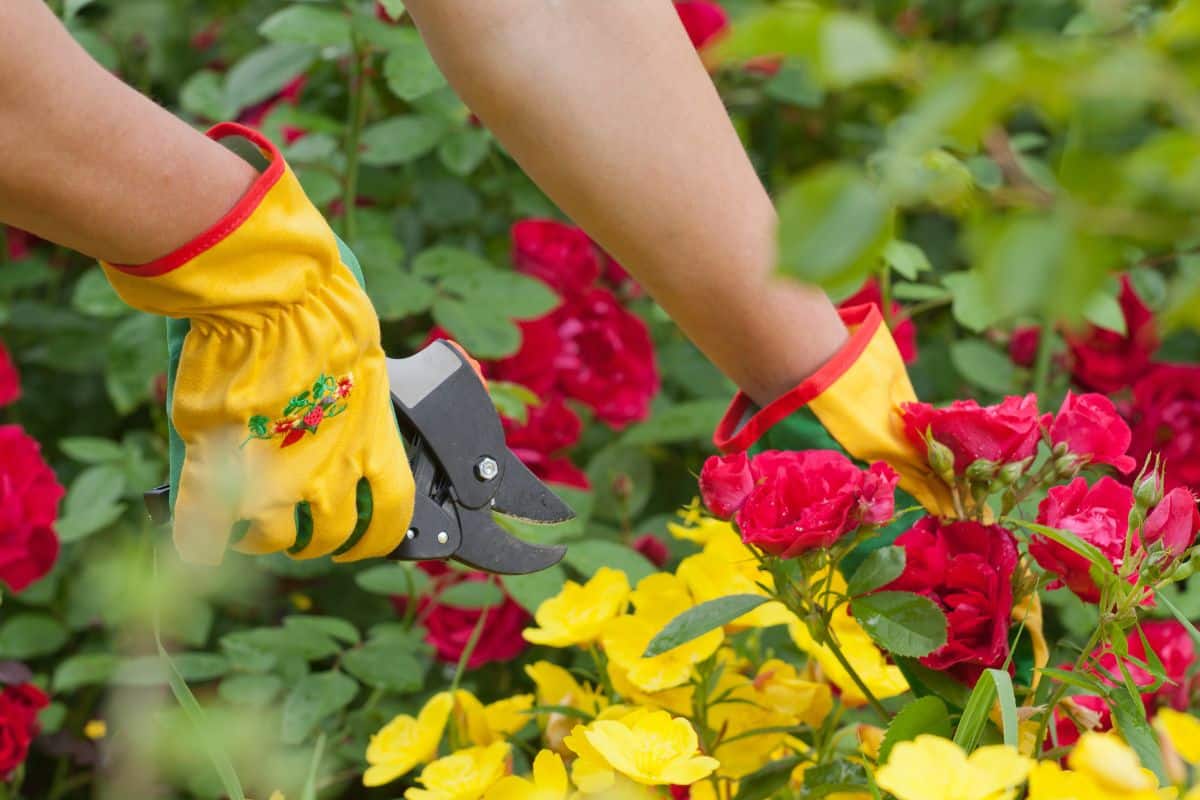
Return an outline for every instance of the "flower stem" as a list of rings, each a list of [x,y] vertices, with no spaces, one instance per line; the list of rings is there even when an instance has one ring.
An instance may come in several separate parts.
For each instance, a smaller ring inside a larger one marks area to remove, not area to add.
[[[472,631],[458,662],[452,682],[449,690],[451,697],[455,697],[468,663],[477,645],[489,615],[490,607],[484,607],[478,621]]]
[[[343,234],[350,243],[357,237],[356,210],[360,140],[365,117],[366,65],[368,54],[357,34],[352,34],[353,49],[350,104],[348,126],[345,145],[346,167],[343,198]]]
[[[881,702],[873,693],[849,662],[836,641],[836,637],[830,634],[824,643],[830,650],[864,696],[867,701],[885,723],[890,722],[891,716]]]
[[[1060,681],[1048,701],[1045,714],[1040,724],[1035,738],[1034,753],[1040,752],[1056,707],[1064,699],[1068,684]],[[1073,666],[1071,672],[1078,672],[1086,660],[1099,644],[1104,635],[1105,625],[1097,625]]]
[[[1037,397],[1039,407],[1044,407],[1045,397],[1048,388],[1051,366],[1055,352],[1055,337],[1051,328],[1048,324],[1044,324],[1040,332],[1033,376],[1032,390]]]

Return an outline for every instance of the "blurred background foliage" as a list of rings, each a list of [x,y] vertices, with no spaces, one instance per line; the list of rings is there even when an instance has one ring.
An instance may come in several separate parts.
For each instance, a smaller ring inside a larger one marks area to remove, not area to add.
[[[782,270],[845,298],[873,277],[894,325],[899,301],[919,334],[914,380],[927,401],[1037,391],[1049,408],[1069,386],[1070,370],[1055,368],[1071,333],[1086,325],[1127,335],[1117,275],[1126,272],[1143,301],[1160,315],[1165,353],[1175,360],[1196,360],[1200,297],[1200,4],[1109,0],[888,0],[811,4],[725,0],[729,33],[702,51],[763,181],[779,200]],[[20,364],[24,399],[2,413],[37,437],[68,491],[58,528],[64,549],[53,573],[18,596],[6,597],[0,620],[0,658],[26,662],[54,698],[22,781],[25,798],[128,797],[221,797],[226,791],[205,750],[220,740],[250,796],[394,797],[398,792],[359,787],[366,737],[399,711],[414,709],[460,665],[437,658],[415,609],[431,602],[469,611],[499,608],[506,595],[488,581],[445,582],[412,567],[234,558],[217,574],[184,569],[143,517],[139,494],[165,476],[162,321],[127,309],[85,258],[10,230],[0,255],[0,333]],[[523,347],[521,322],[546,315],[559,300],[545,285],[510,268],[510,227],[523,218],[560,216],[448,88],[397,0],[281,3],[262,0],[52,0],[55,9],[96,60],[199,127],[230,118],[256,125],[279,143],[312,198],[357,251],[392,354],[411,352],[439,325],[484,360],[508,357]],[[661,384],[646,419],[616,430],[589,416],[569,458],[586,472],[590,488],[563,489],[581,515],[575,523],[523,533],[572,545],[565,566],[502,585],[525,610],[602,565],[619,566],[635,580],[654,568],[634,543],[648,532],[680,554],[686,546],[665,535],[666,522],[691,499],[710,433],[732,390],[650,300],[627,286],[621,298],[652,334]],[[483,696],[505,696],[522,672],[512,660],[466,671],[462,682]],[[172,701],[156,633],[206,712],[198,718]],[[1044,330],[1030,359],[1010,359],[1012,332],[1035,324]],[[534,397],[515,385],[501,384],[496,399],[514,419]],[[1060,616],[1066,633],[1092,624],[1081,607]],[[107,719],[106,736],[85,735],[88,721]],[[800,432],[812,444],[824,442],[814,423]]]

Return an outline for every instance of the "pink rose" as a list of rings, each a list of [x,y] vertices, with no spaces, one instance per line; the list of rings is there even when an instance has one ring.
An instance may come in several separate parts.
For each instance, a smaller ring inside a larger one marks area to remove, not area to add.
[[[1200,512],[1197,508],[1196,498],[1188,488],[1177,487],[1166,494],[1162,500],[1147,516],[1143,531],[1144,540],[1148,544],[1152,542],[1161,542],[1164,548],[1175,557],[1180,557],[1191,548],[1200,529]]]
[[[753,480],[752,491],[745,492],[745,473],[731,457],[710,457],[702,474],[708,477],[701,485],[701,493],[711,511],[720,508],[724,517],[731,511],[744,541],[773,555],[790,558],[820,547],[829,547],[845,535],[865,526],[884,524],[894,514],[894,492],[899,476],[888,466],[879,461],[866,470],[859,469],[840,452],[818,451],[766,451],[750,459],[748,467]]]
[[[916,339],[916,327],[913,321],[905,314],[903,306],[896,302],[892,302],[890,315],[893,322],[892,334],[898,349],[905,363],[910,364],[916,361],[918,354]],[[844,309],[859,305],[870,304],[882,309],[882,296],[878,281],[872,277],[867,280],[859,291],[842,301],[838,307]]]
[[[0,343],[0,406],[8,405],[20,398],[20,386],[19,375],[8,351],[1,340]]]
[[[1126,454],[1131,442],[1131,432],[1128,425],[1118,414],[1112,402],[1107,397],[1094,393],[1075,395],[1068,391],[1061,407],[1050,428],[1051,441],[1055,444],[1065,444],[1070,452],[1090,463],[1111,465],[1123,473],[1129,473],[1136,465],[1135,460]]]
[[[1035,454],[1042,426],[1049,423],[1049,414],[1044,419],[1038,412],[1036,395],[1030,394],[1023,397],[1009,396],[997,405],[982,407],[974,400],[958,400],[943,408],[937,408],[925,403],[905,403],[902,409],[905,431],[911,442],[922,452],[928,451],[924,435],[929,431],[935,440],[948,447],[953,454],[955,473],[961,475],[976,460],[983,459],[999,464],[1018,462]]]
[[[17,425],[0,426],[0,508],[0,579],[14,592],[19,592],[48,573],[57,558],[60,543],[52,527],[58,515],[59,503],[65,492],[50,468],[41,457],[39,445]]]
[[[675,8],[694,47],[700,50],[727,30],[729,26],[728,15],[719,4],[710,0],[676,0]]]
[[[546,219],[527,219],[516,223],[511,230],[513,261],[518,271],[538,278],[565,297],[575,296],[592,287],[601,274],[600,251],[587,234],[577,227]]]
[[[1090,488],[1081,476],[1067,485],[1052,487],[1040,505],[1037,521],[1046,526],[1068,531],[1097,548],[1112,562],[1114,571],[1118,571],[1123,563],[1126,541],[1130,535],[1129,516],[1134,504],[1134,497],[1130,488],[1105,475]],[[1028,551],[1044,569],[1059,577],[1049,588],[1068,587],[1083,600],[1094,603],[1100,600],[1100,590],[1089,573],[1090,563],[1086,558],[1041,535],[1032,537]],[[1133,548],[1140,547],[1134,532]]]

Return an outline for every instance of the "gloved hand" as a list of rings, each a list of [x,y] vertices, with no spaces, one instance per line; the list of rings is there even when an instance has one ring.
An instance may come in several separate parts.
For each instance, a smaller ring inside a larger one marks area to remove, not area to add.
[[[307,198],[276,147],[251,128],[225,123],[211,129],[210,138],[241,137],[256,146],[269,163],[246,195],[214,227],[175,252],[143,266],[102,265],[119,296],[136,308],[171,317],[173,369],[167,398],[172,427],[172,481],[175,542],[183,558],[217,564],[228,545],[247,553],[286,552],[301,559],[329,554],[342,561],[389,554],[405,535],[413,508],[413,481],[392,409],[377,316],[360,283],[357,263]]]
[[[735,452],[748,449],[777,424],[807,405],[828,431],[851,455],[865,462],[886,461],[900,474],[900,485],[932,513],[948,517],[955,516],[949,489],[932,471],[925,458],[906,438],[900,413],[902,404],[917,400],[898,349],[876,305],[862,305],[841,310],[842,320],[852,332],[848,341],[832,359],[799,385],[760,410],[747,395],[739,392],[719,424],[713,441],[722,452]]]

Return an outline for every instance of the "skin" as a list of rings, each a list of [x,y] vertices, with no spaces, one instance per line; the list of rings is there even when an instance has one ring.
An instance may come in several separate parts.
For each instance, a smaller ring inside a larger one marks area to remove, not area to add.
[[[829,299],[819,289],[774,279],[776,216],[708,76],[667,0],[409,0],[407,6],[440,66],[457,92],[546,193],[636,277],[706,355],[756,401],[763,405],[796,385],[835,353],[848,336]],[[0,220],[100,259],[131,264],[148,262],[186,243],[232,207],[256,176],[251,166],[110,75],[82,50],[40,0],[3,0],[0,4],[0,76],[20,76],[0,81]]]

